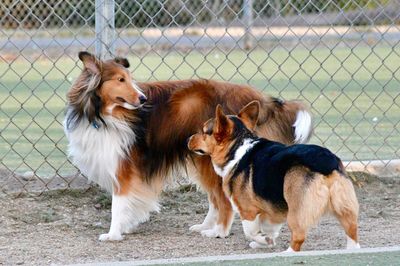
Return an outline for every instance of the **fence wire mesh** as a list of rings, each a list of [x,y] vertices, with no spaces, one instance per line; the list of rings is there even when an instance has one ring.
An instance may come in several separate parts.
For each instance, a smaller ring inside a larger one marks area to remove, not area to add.
[[[324,145],[336,152],[346,161],[357,162],[363,167],[379,162],[388,166],[399,159],[400,137],[399,131],[400,113],[400,2],[385,0],[337,0],[333,1],[301,0],[286,1],[238,0],[147,0],[142,1],[120,0],[5,0],[0,3],[0,190],[7,194],[18,192],[41,192],[51,189],[64,189],[88,186],[77,170],[66,157],[66,140],[62,127],[67,90],[82,69],[76,57],[79,50],[95,51],[96,46],[108,48],[110,54],[129,57],[134,77],[139,81],[196,78],[219,79],[239,83],[247,83],[269,94],[287,99],[303,99],[311,105],[315,120],[315,132],[311,142]],[[101,13],[99,5],[107,3],[113,7],[110,13]],[[104,39],[105,30],[112,34]]]

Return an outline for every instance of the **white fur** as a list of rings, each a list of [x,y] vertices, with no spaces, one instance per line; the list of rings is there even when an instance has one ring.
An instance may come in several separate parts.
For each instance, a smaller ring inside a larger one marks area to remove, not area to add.
[[[242,220],[242,225],[243,229],[246,239],[250,240],[254,240],[255,237],[259,234],[260,234],[259,215],[257,215],[255,219],[251,221],[252,220]]]
[[[112,215],[111,224],[110,228],[109,233],[100,235],[99,240],[102,241],[119,241],[123,239],[122,234],[127,234],[131,233],[136,229],[137,225],[148,220],[151,211],[156,211],[158,212],[160,208],[155,193],[154,196],[155,197],[143,198],[143,195],[135,195],[132,191],[130,194],[122,196],[117,195],[113,193],[112,202]]]
[[[274,246],[276,243],[276,239],[283,224],[272,224],[267,221],[260,221],[258,214],[255,219],[251,221],[252,220],[242,220],[242,225],[244,233],[247,239],[253,241],[248,245],[252,248],[265,248]]]
[[[214,238],[218,237],[220,238],[224,238],[229,235],[229,228],[226,230],[225,230],[223,225],[221,224],[217,224],[211,229],[201,231],[202,236],[210,237],[214,237]]]
[[[257,215],[255,219],[253,221],[249,220],[242,220],[242,225],[243,229],[246,239],[253,241],[248,245],[252,248],[264,248],[268,247],[268,243],[266,240],[266,236],[262,234],[260,226],[259,215]]]
[[[140,95],[145,96],[141,89],[140,88],[134,80],[132,80],[132,85],[133,87]]]
[[[101,125],[98,129],[92,126],[87,120],[82,120],[74,129],[67,129],[64,120],[64,127],[66,135],[69,141],[68,152],[72,161],[80,170],[84,174],[92,181],[111,192],[113,187],[119,188],[118,180],[116,174],[119,162],[128,155],[129,149],[135,141],[135,134],[130,125],[124,121],[118,120],[110,116],[105,116],[104,120],[108,126]]]
[[[200,232],[204,230],[212,229],[215,225],[216,226],[217,221],[217,217],[218,213],[217,211],[211,202],[209,200],[209,207],[208,212],[202,224],[198,224],[194,225],[189,228],[190,231]]]
[[[235,213],[239,213],[239,210],[234,201],[232,195],[229,199],[233,210]]]
[[[345,248],[350,249],[360,249],[360,247],[359,243],[356,242],[348,236],[346,234],[347,242],[347,247]]]
[[[115,107],[120,106],[126,109],[131,110],[135,110],[140,108],[144,105],[135,106],[130,104],[126,102],[125,102],[121,104],[114,103],[111,105],[107,107],[107,111],[111,116]]]
[[[246,152],[254,146],[258,141],[255,141],[251,139],[245,139],[242,145],[236,150],[234,158],[230,161],[223,167],[219,167],[219,166],[213,163],[213,166],[216,173],[223,178],[224,178],[230,173],[233,168],[240,160],[246,153]]]
[[[269,246],[275,246],[276,244],[276,239],[279,235],[281,229],[283,225],[284,224],[272,224],[270,223],[266,220],[265,220],[261,223],[260,224],[261,231],[264,235],[265,234],[268,239],[267,241]]]
[[[283,253],[291,253],[296,252],[289,246],[287,250],[282,252]]]
[[[249,243],[249,247],[253,249],[263,249],[268,247],[267,245],[261,244],[255,241],[252,241]]]
[[[296,120],[293,126],[295,129],[295,143],[305,143],[308,139],[310,135],[312,128],[312,121],[311,116],[308,111],[303,110],[301,110],[297,112],[296,116]]]
[[[117,103],[113,103],[112,105],[107,107],[107,111],[111,116],[113,112],[113,111],[116,106],[118,106],[118,104]]]
[[[124,102],[121,106],[126,109],[130,110],[134,110],[139,108],[142,106],[135,106],[130,104],[126,102]]]

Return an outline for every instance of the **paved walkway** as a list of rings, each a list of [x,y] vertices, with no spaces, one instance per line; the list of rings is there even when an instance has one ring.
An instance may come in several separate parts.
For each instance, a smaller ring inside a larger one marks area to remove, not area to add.
[[[294,253],[274,253],[256,254],[240,255],[220,256],[198,257],[179,258],[173,259],[147,260],[120,262],[97,263],[91,264],[79,264],[79,266],[90,266],[94,265],[101,266],[117,266],[140,265],[188,265],[192,266],[205,265],[266,265],[270,266],[279,265],[307,264],[308,265],[357,265],[400,265],[400,245],[393,247],[369,248],[354,250],[339,250],[317,251],[309,251]]]

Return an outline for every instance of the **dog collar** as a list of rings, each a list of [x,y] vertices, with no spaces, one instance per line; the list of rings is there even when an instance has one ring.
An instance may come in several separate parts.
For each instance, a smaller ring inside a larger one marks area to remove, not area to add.
[[[94,122],[93,120],[92,125],[95,129],[99,129],[100,127],[100,126],[95,120]]]

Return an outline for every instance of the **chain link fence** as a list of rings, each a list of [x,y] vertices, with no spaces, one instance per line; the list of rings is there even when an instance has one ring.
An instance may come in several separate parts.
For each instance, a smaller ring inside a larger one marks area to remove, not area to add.
[[[62,126],[67,91],[81,70],[76,54],[81,50],[89,50],[105,57],[113,55],[127,56],[131,62],[133,75],[139,81],[196,78],[219,79],[239,83],[247,83],[275,96],[303,99],[311,105],[315,120],[315,133],[310,142],[325,145],[358,169],[373,171],[376,165],[388,166],[386,174],[393,174],[400,156],[400,45],[400,2],[385,0],[337,0],[333,1],[303,0],[282,1],[242,0],[145,0],[141,1],[121,0],[2,0],[0,6],[0,190],[4,194],[27,192],[41,192],[51,189],[65,189],[89,186],[66,156],[66,141]]]

